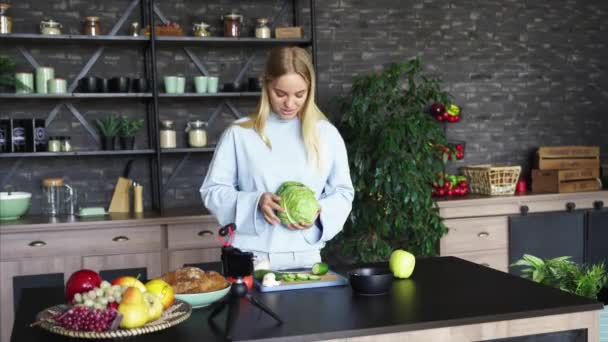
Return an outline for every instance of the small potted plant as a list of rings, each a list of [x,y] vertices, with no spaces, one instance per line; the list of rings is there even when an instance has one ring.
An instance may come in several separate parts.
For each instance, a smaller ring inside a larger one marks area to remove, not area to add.
[[[134,149],[135,137],[138,131],[142,128],[144,123],[143,119],[135,119],[131,120],[126,116],[123,115],[120,119],[120,139],[119,137],[121,148],[124,150],[130,149]]]
[[[105,118],[101,119],[97,119],[95,121],[102,136],[102,150],[114,150],[115,138],[119,132],[120,128],[120,120],[116,115],[108,114]]]
[[[604,322],[608,322],[608,275],[605,264],[601,263],[590,265],[580,265],[571,261],[570,257],[566,256],[543,260],[532,255],[525,254],[522,258],[513,264],[513,266],[521,266],[522,276],[536,282],[554,287],[570,293],[604,302],[604,309],[600,314],[600,322]],[[600,334],[608,333],[608,331],[601,330]],[[605,325],[601,323],[601,329],[604,329]]]

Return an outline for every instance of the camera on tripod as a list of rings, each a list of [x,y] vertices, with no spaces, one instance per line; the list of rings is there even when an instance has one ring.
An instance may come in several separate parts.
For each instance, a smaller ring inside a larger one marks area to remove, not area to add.
[[[221,257],[224,276],[238,278],[246,277],[253,274],[254,269],[253,260],[254,256],[252,252],[244,252],[237,248],[230,246],[223,246]]]

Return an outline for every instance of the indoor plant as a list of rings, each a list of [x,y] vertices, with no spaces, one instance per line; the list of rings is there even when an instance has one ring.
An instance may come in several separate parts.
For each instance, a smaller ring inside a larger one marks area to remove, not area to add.
[[[434,102],[447,103],[449,95],[440,89],[440,80],[424,76],[422,62],[418,59],[413,59],[408,62],[390,65],[383,72],[360,77],[355,80],[350,95],[341,101],[337,125],[346,143],[355,194],[352,212],[345,225],[344,232],[331,242],[329,250],[340,256],[350,257],[363,262],[387,260],[392,250],[399,248],[407,249],[416,255],[436,255],[437,242],[447,229],[443,224],[437,207],[431,198],[431,184],[443,170],[445,159],[437,158],[439,151],[435,145],[447,145],[445,133],[428,112],[429,108]]]
[[[120,119],[120,144],[122,149],[134,149],[135,135],[140,130],[143,125],[143,119],[130,119],[126,116],[123,115]]]
[[[20,85],[24,86],[20,81],[16,79],[14,75],[16,67],[16,63],[9,57],[0,55],[0,86],[7,88],[12,88],[16,86],[16,85]]]
[[[116,115],[108,114],[105,118],[101,119],[96,119],[96,123],[99,129],[102,136],[102,146],[103,150],[114,150],[115,137],[119,133],[120,125],[120,120]]]
[[[608,335],[608,331],[601,329],[608,329],[608,327],[602,322],[608,322],[608,276],[605,265],[602,263],[591,265],[579,265],[571,261],[569,256],[567,256],[544,260],[532,255],[526,254],[511,266],[522,266],[522,276],[530,279],[536,282],[554,287],[574,294],[592,299],[598,299],[604,302],[604,309],[600,314],[600,336]]]

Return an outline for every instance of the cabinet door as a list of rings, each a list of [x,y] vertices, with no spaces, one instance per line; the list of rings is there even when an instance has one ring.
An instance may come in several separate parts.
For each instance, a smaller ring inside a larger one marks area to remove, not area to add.
[[[204,249],[172,251],[169,254],[169,272],[185,266],[195,266],[205,270],[209,270],[220,271],[218,266],[220,265],[221,259],[221,248],[208,248]]]
[[[83,258],[83,267],[97,271],[101,274],[104,279],[110,281],[116,277],[124,275],[138,276],[143,281],[161,276],[161,252],[155,252],[153,253],[122,254],[118,255],[92,256],[87,256]]]
[[[81,268],[81,261],[79,257],[54,257],[50,258],[36,258],[12,261],[6,261],[0,262],[0,300],[2,304],[0,307],[0,341],[5,342],[9,341],[12,330],[15,308],[19,301],[22,288],[26,288],[45,287],[49,286],[56,287],[62,287],[73,272]]]
[[[578,211],[576,212],[558,212],[512,216],[509,221],[509,265],[517,261],[525,254],[530,254],[542,258],[552,258],[562,256],[570,256],[572,261],[582,264],[584,257],[584,238],[585,212]],[[521,274],[519,267],[509,267],[510,273]]]
[[[598,263],[602,262],[608,265],[608,209],[601,210],[593,210],[588,212],[588,226],[587,249],[587,263]]]
[[[448,233],[440,239],[440,253],[442,256],[477,251],[497,249],[507,249],[508,224],[508,220],[507,216],[498,216],[496,217],[487,217],[445,220],[444,223],[448,229]]]

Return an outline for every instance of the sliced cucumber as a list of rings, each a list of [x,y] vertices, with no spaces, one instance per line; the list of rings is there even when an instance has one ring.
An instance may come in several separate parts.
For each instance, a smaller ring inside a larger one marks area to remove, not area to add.
[[[272,272],[272,271],[264,269],[259,269],[254,271],[254,278],[259,281],[262,281],[265,274],[266,275],[268,273]]]
[[[319,262],[321,263],[315,263],[312,267],[312,274],[321,276],[326,274],[329,270],[329,267],[327,263]]]
[[[297,273],[296,275],[296,279],[299,280],[309,280],[309,275],[304,273]]]
[[[321,276],[317,275],[308,275],[308,280],[314,281],[318,281],[321,280]]]

